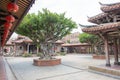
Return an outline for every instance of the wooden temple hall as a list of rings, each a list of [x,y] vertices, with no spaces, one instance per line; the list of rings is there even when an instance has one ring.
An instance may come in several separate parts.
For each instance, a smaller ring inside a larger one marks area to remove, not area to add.
[[[100,3],[101,7],[100,9],[102,10],[102,13],[99,14],[92,17],[89,17],[88,20],[90,22],[95,23],[95,25],[84,26],[84,28],[82,28],[82,31],[88,33],[98,35],[104,42],[104,51],[106,55],[106,66],[111,66],[110,59],[110,44],[112,44],[114,55],[114,64],[116,65],[120,65],[119,59],[120,51],[120,3],[108,4],[104,4]]]
[[[0,50],[1,48],[0,52],[1,52],[0,54],[2,54],[2,49],[6,43],[13,33],[20,23],[25,15],[26,15],[29,10],[32,6],[32,4],[36,1],[34,0],[0,0],[0,48],[1,46]]]

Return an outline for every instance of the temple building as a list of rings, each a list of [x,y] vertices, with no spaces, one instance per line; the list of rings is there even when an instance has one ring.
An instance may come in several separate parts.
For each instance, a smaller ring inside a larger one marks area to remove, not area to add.
[[[65,50],[67,53],[73,53],[82,54],[86,54],[91,53],[91,45],[87,43],[80,43],[79,39],[80,33],[78,32],[73,33],[69,34],[64,37],[63,37],[62,41],[65,43],[61,45]]]
[[[106,55],[106,66],[111,66],[110,59],[110,46],[114,47],[113,48],[114,56],[114,64],[116,65],[120,65],[119,59],[120,51],[120,3],[108,4],[104,4],[100,3],[101,7],[102,13],[99,14],[92,17],[89,17],[88,20],[90,22],[95,23],[95,25],[83,26],[85,28],[82,28],[82,31],[88,33],[98,35],[104,42],[104,51]]]

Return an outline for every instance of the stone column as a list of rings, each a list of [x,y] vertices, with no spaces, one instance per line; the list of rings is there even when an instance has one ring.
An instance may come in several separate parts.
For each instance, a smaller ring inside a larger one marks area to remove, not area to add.
[[[114,64],[117,65],[118,65],[118,50],[117,39],[115,37],[114,42],[114,56],[115,60]]]
[[[105,36],[104,43],[105,52],[106,56],[106,66],[111,66],[110,61],[109,49],[108,40],[107,36]]]

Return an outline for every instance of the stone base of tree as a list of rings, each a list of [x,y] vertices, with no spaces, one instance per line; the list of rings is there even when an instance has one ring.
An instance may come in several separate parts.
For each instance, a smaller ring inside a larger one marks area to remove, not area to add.
[[[93,59],[106,59],[105,55],[98,55],[94,54],[93,57]]]
[[[54,59],[46,60],[38,59],[34,59],[33,62],[35,63],[32,63],[36,66],[52,66],[61,64],[61,59]]]

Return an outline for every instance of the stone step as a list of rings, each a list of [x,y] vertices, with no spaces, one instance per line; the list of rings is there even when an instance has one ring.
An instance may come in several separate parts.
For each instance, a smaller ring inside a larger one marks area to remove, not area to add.
[[[116,67],[111,66],[113,67],[107,67],[103,66],[105,67],[101,66],[89,66],[89,69],[101,72],[113,75],[120,76],[120,69],[117,68],[120,68],[120,66]]]

